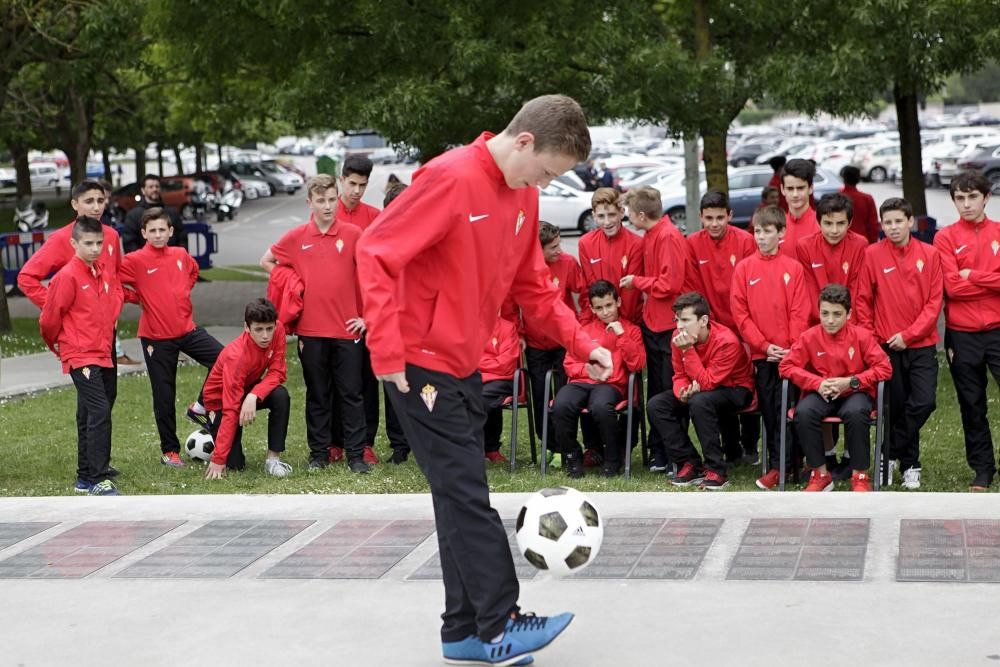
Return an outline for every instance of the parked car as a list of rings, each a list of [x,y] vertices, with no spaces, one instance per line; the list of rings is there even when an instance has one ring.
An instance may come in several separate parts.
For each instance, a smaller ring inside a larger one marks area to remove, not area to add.
[[[193,186],[193,179],[189,177],[162,177],[161,182],[161,198],[165,205],[176,209],[180,212],[190,201],[189,193]],[[119,188],[112,193],[111,200],[121,211],[127,212],[136,206],[141,198],[140,183],[134,182]],[[163,182],[169,179],[187,179],[186,187],[183,181],[174,180],[168,184]]]
[[[591,207],[592,193],[581,190],[554,179],[549,185],[539,191],[539,219],[549,222],[564,230],[577,230],[583,233],[595,228]]]
[[[759,156],[763,154],[775,151],[779,147],[779,142],[773,141],[763,141],[751,140],[737,145],[729,152],[728,159],[729,164],[735,167],[740,167],[754,164]]]
[[[876,183],[882,183],[888,180],[890,174],[901,172],[900,146],[896,143],[886,142],[888,143],[863,146],[856,150],[850,164],[859,168],[862,179]]]
[[[224,173],[228,174],[241,180],[252,179],[268,184],[269,190],[266,196],[270,196],[277,192],[285,192],[291,195],[298,191],[304,184],[304,180],[299,176],[280,167],[272,161],[266,162],[241,162],[225,164],[219,169]]]
[[[989,138],[984,137],[970,139],[963,143],[956,144],[956,153],[949,155],[944,155],[935,159],[933,166],[937,174],[941,186],[949,186],[953,177],[961,171],[957,164],[967,162],[974,156],[984,153],[991,153],[1000,146],[1000,135]]]
[[[733,168],[728,171],[730,205],[733,211],[732,223],[744,229],[748,227],[753,213],[760,204],[762,191],[773,175],[773,171],[766,165],[756,165],[751,167]],[[664,210],[681,231],[687,232],[686,209],[686,183],[683,173],[673,181],[660,183],[661,196]],[[842,183],[838,176],[825,169],[817,168],[814,180],[814,196],[817,200],[824,195],[839,191]],[[699,184],[699,192],[702,196],[707,190],[705,177],[702,172]]]
[[[981,147],[979,151],[956,165],[958,171],[976,171],[983,174],[991,183],[994,194],[1000,194],[1000,146]]]
[[[755,164],[768,164],[773,157],[793,155],[807,149],[814,144],[819,143],[817,139],[810,137],[791,137],[780,143],[774,150],[760,154],[756,159]]]
[[[61,174],[58,165],[53,162],[31,162],[29,166],[30,181],[32,189],[51,188],[59,185]]]

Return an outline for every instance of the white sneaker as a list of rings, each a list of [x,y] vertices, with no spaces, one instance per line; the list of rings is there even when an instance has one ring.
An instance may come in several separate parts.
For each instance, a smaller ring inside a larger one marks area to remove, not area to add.
[[[276,458],[268,458],[265,462],[265,472],[270,475],[281,478],[290,475],[292,471],[292,467],[288,464]]]
[[[915,490],[920,488],[921,468],[909,468],[903,472],[903,477],[902,486],[907,489],[911,490]]]
[[[888,464],[888,478],[885,484],[887,486],[892,486],[894,482],[894,477],[896,470],[899,466],[898,461],[889,459]]]

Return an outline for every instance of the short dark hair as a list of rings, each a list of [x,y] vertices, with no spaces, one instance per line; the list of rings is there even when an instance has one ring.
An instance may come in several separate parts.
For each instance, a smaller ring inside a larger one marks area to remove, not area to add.
[[[730,213],[731,209],[728,195],[724,192],[717,190],[708,190],[702,197],[700,201],[700,212],[710,208],[721,208]]]
[[[887,212],[894,211],[900,211],[908,218],[913,218],[913,209],[911,204],[906,199],[897,197],[892,197],[883,202],[879,209],[879,215],[881,219]]]
[[[824,194],[817,203],[816,208],[816,219],[821,222],[823,216],[833,213],[844,212],[849,222],[853,219],[853,204],[850,198],[842,193],[837,192]]]
[[[781,181],[783,185],[785,176],[792,176],[805,181],[811,186],[813,183],[815,175],[815,164],[808,160],[796,158],[788,161],[782,168],[781,175]]]
[[[698,292],[693,291],[682,294],[678,297],[673,304],[672,309],[675,314],[680,315],[685,308],[692,308],[696,317],[710,316],[710,306],[704,296]]]
[[[787,157],[783,155],[779,155],[773,157],[768,160],[768,165],[776,172],[783,168],[787,161]]]
[[[859,184],[861,180],[861,173],[859,167],[848,165],[841,168],[840,175],[844,183],[847,185],[855,186]]]
[[[772,192],[780,195],[780,191],[777,187],[771,186],[766,186],[762,189],[761,196],[761,200],[766,201],[768,197]]]
[[[108,180],[101,178],[102,179],[97,179],[97,181],[105,192],[113,192],[114,188],[112,184]]]
[[[964,171],[952,178],[949,188],[950,197],[953,199],[956,192],[969,192],[978,191],[985,196],[991,195],[991,185],[988,179],[983,175],[977,172],[971,171]]]
[[[850,292],[846,286],[836,283],[829,283],[820,291],[818,303],[826,302],[831,304],[844,306],[847,312],[851,312],[852,300]]]
[[[385,193],[383,203],[383,208],[386,208],[394,200],[407,189],[408,186],[404,183],[397,181],[388,188]]]
[[[152,207],[145,210],[141,217],[141,228],[145,229],[148,223],[153,220],[160,219],[167,220],[168,226],[173,227],[172,220],[166,212],[164,208],[160,207]]]
[[[540,221],[539,226],[539,239],[542,246],[547,245],[557,238],[561,236],[561,230],[555,225],[546,221]]]
[[[611,282],[602,279],[594,282],[590,287],[588,291],[588,301],[592,302],[594,298],[599,298],[611,295],[616,301],[619,297],[619,294],[616,288]]]
[[[754,213],[751,222],[751,227],[762,227],[773,226],[780,232],[786,228],[786,217],[785,213],[780,207],[773,205],[769,205],[758,208]]]
[[[277,311],[273,303],[265,298],[259,298],[246,305],[244,316],[244,322],[248,327],[253,323],[259,323],[266,324],[276,322],[278,318]]]
[[[341,177],[347,177],[354,174],[369,178],[373,169],[373,163],[371,159],[366,156],[358,154],[346,156],[343,164]]]
[[[103,224],[96,218],[89,216],[82,215],[77,218],[71,232],[72,238],[78,241],[82,238],[84,234],[101,234],[103,237]]]
[[[145,187],[147,181],[154,181],[160,184],[161,180],[160,175],[148,173],[143,176],[141,183],[141,187]]]
[[[91,179],[86,179],[81,181],[73,188],[71,196],[72,200],[77,200],[86,193],[95,190],[104,191],[104,187],[97,180]]]

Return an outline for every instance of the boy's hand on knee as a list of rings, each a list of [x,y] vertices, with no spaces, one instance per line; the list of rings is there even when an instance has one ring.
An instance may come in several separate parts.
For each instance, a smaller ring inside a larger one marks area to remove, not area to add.
[[[225,475],[226,467],[224,464],[217,464],[213,462],[210,462],[205,475],[205,479],[221,479]]]
[[[255,420],[257,408],[257,397],[251,393],[245,398],[241,408],[239,423],[241,427],[251,423]]]

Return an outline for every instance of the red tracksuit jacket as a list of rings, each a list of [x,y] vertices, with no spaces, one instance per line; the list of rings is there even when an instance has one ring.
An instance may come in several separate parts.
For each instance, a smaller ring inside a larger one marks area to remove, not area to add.
[[[550,275],[551,281],[561,293],[563,302],[576,314],[577,308],[572,296],[574,293],[579,295],[581,309],[585,308],[589,310],[586,284],[579,263],[576,258],[564,251],[555,262],[547,265]],[[560,345],[549,332],[549,324],[548,320],[534,321],[526,321],[522,321],[522,330],[525,336],[526,345],[535,349],[544,350],[558,349]]]
[[[147,242],[140,250],[131,253],[123,258],[120,273],[121,282],[133,288],[125,291],[125,300],[134,303],[140,303],[142,307],[138,330],[139,337],[157,340],[175,339],[185,335],[194,329],[193,310],[190,293],[197,280],[199,271],[197,263],[184,248],[168,246],[162,249],[157,249]]]
[[[359,202],[357,206],[352,210],[347,208],[342,201],[339,197],[335,217],[338,222],[344,222],[355,225],[363,231],[368,228],[381,212],[380,210],[363,202]]]
[[[934,239],[934,246],[940,254],[944,279],[946,324],[948,328],[965,332],[979,332],[1000,328],[1000,223],[987,219],[976,225],[961,219],[954,224],[938,231]],[[967,279],[963,279],[959,272],[965,269],[972,270]]]
[[[310,222],[290,230],[270,249],[279,264],[294,269],[299,276],[304,287],[302,309],[296,328],[298,335],[351,340],[358,339],[357,335],[348,331],[346,322],[362,315],[356,258],[356,247],[362,233],[357,226],[336,221],[325,233],[321,233],[311,217]]]
[[[510,294],[528,320],[548,322],[555,340],[585,359],[596,347],[581,331],[574,312],[564,304],[558,289],[551,282],[538,239],[538,193],[536,187],[510,189],[485,143],[493,134],[483,133],[473,144],[447,152],[413,173],[413,183],[397,198],[404,204],[387,208],[364,234],[358,246],[359,274],[365,277],[362,290],[373,370],[377,376],[403,371],[406,363],[464,378],[475,372],[486,340],[493,328],[502,301]]]
[[[735,266],[744,259],[756,254],[756,244],[752,235],[730,224],[721,239],[715,240],[703,229],[687,237],[688,261],[687,282],[684,291],[696,291],[705,296],[709,303],[712,319],[735,331],[736,326],[730,304],[730,293]]]
[[[859,191],[856,186],[845,185],[840,190],[851,199],[853,212],[850,231],[861,235],[871,244],[876,243],[879,237],[880,229],[878,214],[878,208],[873,197],[869,194]]]
[[[807,280],[810,303],[814,306],[810,312],[810,322],[814,324],[818,323],[818,297],[822,288],[831,283],[837,283],[846,286],[853,296],[857,290],[858,279],[868,244],[864,237],[849,231],[844,239],[836,245],[830,245],[819,232],[800,239],[796,246],[796,256],[803,266]]]
[[[491,335],[487,342],[480,360],[479,369],[484,383],[495,380],[512,380],[518,365],[521,349],[517,324],[502,317],[497,320]]]
[[[876,398],[877,382],[891,379],[892,368],[888,357],[879,344],[872,332],[848,321],[836,335],[831,336],[819,325],[810,328],[793,344],[789,354],[779,363],[779,373],[807,393],[817,391],[822,381],[827,378],[856,376],[860,382],[860,390]],[[845,397],[854,392],[848,388],[841,396]]]
[[[763,256],[759,252],[737,264],[733,274],[731,294],[731,310],[738,327],[739,335],[750,348],[751,358],[755,360],[766,359],[768,344],[774,344],[786,349],[807,329],[810,315],[815,308],[809,299],[804,271],[800,263],[789,256],[780,254]]]
[[[690,386],[693,381],[697,381],[702,392],[710,391],[722,387],[746,387],[750,392],[755,392],[755,379],[753,367],[742,343],[730,329],[716,322],[711,322],[708,339],[685,351],[672,344],[673,386],[674,395],[679,398],[681,391]]]
[[[74,222],[49,235],[44,243],[29,259],[19,272],[17,280],[18,286],[33,303],[41,309],[44,305],[46,298],[46,289],[41,282],[75,258],[75,252],[70,242]],[[113,227],[103,224],[104,242],[100,259],[96,261],[103,274],[113,281],[119,291],[121,287],[117,279],[118,272],[122,261],[119,236]]]
[[[261,401],[287,379],[285,327],[278,321],[270,346],[266,349],[258,346],[246,331],[224,348],[207,376],[203,389],[203,404],[209,412],[221,412],[221,422],[215,441],[212,462],[220,465],[226,463],[239,422],[239,416],[243,401],[248,394],[252,393]]]
[[[779,252],[795,257],[795,248],[798,241],[802,238],[820,231],[818,222],[814,208],[810,206],[799,218],[794,218],[790,212],[786,212],[786,232],[784,237],[779,243]]]
[[[613,374],[603,383],[592,380],[586,370],[587,357],[578,356],[568,352],[563,363],[568,382],[591,384],[607,384],[615,387],[625,398],[628,384],[628,375],[643,368],[646,362],[646,353],[639,327],[626,320],[619,319],[624,333],[620,336],[608,330],[608,326],[596,317],[583,326],[584,335],[588,336],[594,346],[603,346],[611,352],[613,360]]]
[[[301,279],[292,267],[277,265],[272,271],[268,280],[267,297],[277,309],[279,321],[284,325],[287,334],[295,334],[297,321],[302,312],[304,287]]]
[[[897,333],[901,333],[908,348],[916,348],[934,345],[938,342],[937,321],[942,306],[944,285],[940,255],[935,248],[912,237],[906,246],[899,248],[886,239],[868,247],[858,282],[858,290],[854,300],[852,319],[859,325],[874,331],[881,344]]]
[[[635,276],[632,289],[621,289],[623,309],[626,294],[640,292],[647,297],[642,310],[642,318],[648,328],[656,333],[675,329],[672,307],[677,297],[682,293],[685,279],[687,251],[685,244],[684,237],[667,215],[663,217],[642,239],[643,261],[642,273]]]
[[[578,245],[579,260],[587,288],[598,280],[606,280],[618,289],[620,279],[626,275],[645,275],[644,264],[643,238],[623,227],[615,236],[609,239],[600,229],[593,230],[580,238]],[[631,290],[621,290],[622,305],[620,311],[621,317],[637,324],[643,319],[641,292],[636,289]],[[595,317],[590,308],[581,308],[581,321],[589,321]]]
[[[122,306],[122,295],[115,276],[106,274],[96,261],[93,269],[76,256],[51,279],[39,320],[40,333],[44,341],[60,358],[63,372],[68,373],[73,369],[93,365],[109,368],[113,367],[111,356],[114,340],[114,325]]]

